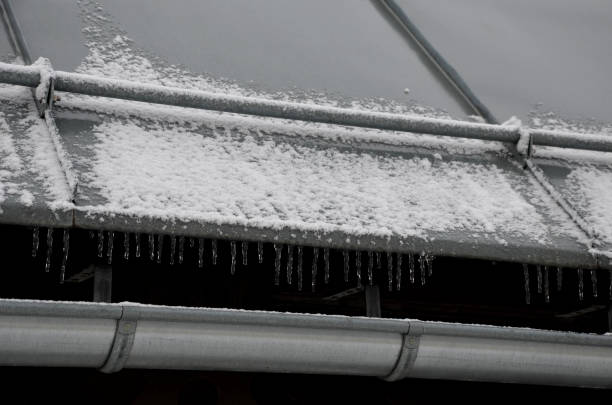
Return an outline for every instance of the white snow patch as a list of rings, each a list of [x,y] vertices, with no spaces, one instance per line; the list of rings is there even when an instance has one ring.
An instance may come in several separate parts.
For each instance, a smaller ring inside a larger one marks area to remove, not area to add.
[[[546,243],[548,231],[544,219],[515,188],[522,176],[509,173],[492,163],[482,164],[454,161],[433,163],[428,158],[310,146],[296,142],[280,142],[274,138],[246,130],[223,131],[203,135],[192,130],[158,123],[150,123],[147,128],[113,119],[107,119],[93,129],[97,142],[90,147],[94,157],[91,170],[80,183],[99,190],[108,203],[98,208],[110,212],[162,217],[168,219],[178,217],[203,218],[211,222],[271,227],[292,226],[327,231],[342,231],[355,234],[415,236],[426,237],[427,233],[454,231],[509,235]]]
[[[586,221],[592,225],[603,240],[608,243],[612,243],[612,170],[608,169],[605,170],[590,166],[584,166],[573,169],[567,178],[567,191],[564,195],[581,213]]]

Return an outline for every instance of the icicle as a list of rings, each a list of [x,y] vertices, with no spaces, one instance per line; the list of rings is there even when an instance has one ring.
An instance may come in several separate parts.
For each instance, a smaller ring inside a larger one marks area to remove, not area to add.
[[[325,284],[329,284],[330,274],[330,249],[328,248],[324,248],[323,256],[324,258],[324,280]]]
[[[157,246],[157,263],[162,263],[163,244],[164,242],[164,235],[160,234],[157,238],[158,241]]]
[[[129,258],[130,245],[129,244],[129,233],[125,233],[124,231],[123,235],[124,241],[123,247],[124,249],[123,256],[124,260],[128,260]]]
[[[276,286],[280,286],[280,279],[281,263],[282,249],[282,245],[280,244],[275,243],[274,245],[275,255],[275,265],[274,282]]]
[[[199,268],[203,268],[204,264],[204,240],[203,238],[199,238],[198,241],[198,266]]]
[[[293,252],[294,248],[293,245],[287,245],[287,259],[286,272],[286,276],[287,284],[290,285],[292,284],[293,262]]]
[[[108,237],[107,256],[107,262],[108,264],[112,264],[113,253],[114,243],[114,232],[112,231],[108,231]]]
[[[538,265],[536,266],[537,278],[537,291],[539,294],[542,293],[542,270],[540,265]]]
[[[68,228],[66,228],[65,230],[64,228],[63,239],[63,255],[60,274],[60,283],[64,283],[66,269],[69,253],[69,232],[70,232]]]
[[[425,285],[426,281],[426,271],[425,254],[421,253],[418,260],[419,262],[420,275],[421,281],[421,285]]]
[[[184,250],[185,238],[184,236],[180,236],[179,238],[178,257],[179,264],[182,264],[184,260]]]
[[[236,259],[237,254],[236,243],[235,241],[231,241],[230,243],[231,257],[231,261],[230,274],[233,275],[235,274],[236,266]]]
[[[95,232],[92,230],[91,230],[87,233],[89,233],[89,238],[93,240],[95,237]]]
[[[211,254],[213,266],[217,264],[217,240],[212,240],[211,243]]]
[[[191,237],[189,239],[189,247],[193,249],[195,245],[195,238]]]
[[[413,254],[409,254],[408,256],[409,264],[409,271],[410,283],[413,284],[415,283],[415,267],[414,256]]]
[[[525,297],[525,301],[527,305],[530,305],[530,301],[531,299],[530,294],[530,290],[529,269],[527,264],[523,264],[524,283]]]
[[[177,240],[175,236],[171,235],[170,238],[171,243],[170,248],[170,256],[169,261],[170,265],[174,265],[175,259],[175,254],[177,242]]]
[[[368,251],[368,270],[367,268],[368,274],[368,282],[371,287],[373,284],[373,253],[372,251]]]
[[[582,301],[584,297],[584,281],[583,270],[581,269],[577,269],[578,277],[578,290],[579,300]]]
[[[595,269],[592,269],[590,272],[592,284],[592,293],[594,298],[597,298],[598,296],[598,287],[597,274]]]
[[[609,270],[609,298],[612,302],[612,270]]]
[[[544,290],[545,302],[548,303],[550,302],[550,297],[549,278],[549,274],[548,267],[544,266],[543,272],[544,271],[543,277],[544,275]]]
[[[264,242],[258,242],[257,245],[258,256],[258,260],[259,264],[263,263],[264,256],[263,243]]]
[[[35,227],[33,228],[32,239],[32,257],[36,257],[38,252],[39,244],[39,227]]]
[[[557,278],[556,276],[557,284],[557,290],[558,292],[562,291],[562,271],[561,267],[557,267],[557,273],[556,271]]]
[[[140,258],[141,253],[140,240],[141,238],[140,233],[135,233],[135,256],[136,258]]]
[[[430,254],[426,254],[425,257],[425,259],[427,267],[427,272],[429,277],[431,277],[433,273],[433,261],[435,257],[434,256]]]
[[[51,267],[51,261],[53,245],[53,228],[48,228],[47,233],[47,249],[45,267],[45,272],[49,272]]]
[[[396,290],[399,291],[401,290],[402,274],[402,266],[403,256],[401,253],[397,253],[396,266]]]
[[[361,260],[361,252],[359,251],[355,251],[355,270],[357,282],[357,286],[361,287],[362,285],[362,278],[361,265],[362,267]]]
[[[248,250],[249,242],[247,241],[242,241],[241,244],[241,248],[242,262],[243,266],[247,266],[248,264]]]
[[[376,264],[376,269],[379,270],[381,269],[381,253],[377,251],[375,252]]]
[[[313,247],[313,256],[311,274],[311,286],[312,292],[315,292],[316,286],[316,281],[318,270],[318,266],[319,248],[315,247]]]
[[[387,260],[388,283],[388,290],[389,292],[393,291],[393,257],[391,252],[387,252],[386,256]]]
[[[102,230],[101,230],[99,231],[98,232],[98,244],[97,248],[98,252],[97,251],[98,257],[98,258],[102,258],[103,256],[104,235],[104,234]]]
[[[154,235],[150,234],[148,235],[149,251],[149,257],[152,262],[155,258],[155,252]]]
[[[298,291],[302,291],[303,283],[303,247],[298,245],[297,249],[297,253],[298,257],[297,266],[298,288]]]
[[[343,255],[344,275],[344,279],[345,283],[348,283],[349,279],[349,263],[350,257],[349,259],[349,254],[348,250],[343,250]]]

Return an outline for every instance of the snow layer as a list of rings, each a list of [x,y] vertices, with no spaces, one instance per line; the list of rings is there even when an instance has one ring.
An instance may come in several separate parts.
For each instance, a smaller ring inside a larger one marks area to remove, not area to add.
[[[550,243],[550,221],[541,215],[537,207],[550,208],[550,203],[535,184],[529,182],[521,171],[506,163],[449,160],[438,153],[426,155],[349,148],[310,141],[301,137],[285,137],[281,134],[242,128],[213,128],[201,123],[186,125],[105,117],[92,130],[94,139],[79,146],[90,151],[80,158],[81,176],[79,183],[83,193],[79,204],[91,204],[91,209],[142,216],[156,216],[170,220],[177,218],[203,219],[210,222],[277,228],[286,226],[324,231],[341,231],[356,235],[411,236],[426,237],[432,233],[447,232],[486,235],[504,244],[503,237],[527,238],[537,243]],[[73,141],[83,142],[83,136],[77,136]]]
[[[612,169],[608,168],[600,168],[592,166],[582,166],[573,169],[566,179],[566,185],[567,189],[565,193],[566,198],[581,212],[583,216],[596,230],[600,239],[612,245]]]
[[[29,89],[16,86],[0,85],[0,204],[8,200],[27,206],[31,206],[36,203],[44,204],[53,209],[57,209],[69,207],[66,182],[44,122],[38,115]]]

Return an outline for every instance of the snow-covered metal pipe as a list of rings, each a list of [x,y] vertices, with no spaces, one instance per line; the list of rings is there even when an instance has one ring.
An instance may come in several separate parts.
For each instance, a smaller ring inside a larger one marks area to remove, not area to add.
[[[417,117],[408,115],[365,111],[247,97],[162,86],[60,71],[55,71],[55,90],[104,97],[225,112],[359,127],[457,137],[506,142],[515,144],[520,140],[520,126],[484,124],[453,120]],[[549,146],[612,152],[612,138],[603,136],[540,130],[528,130],[533,136],[533,145]],[[34,87],[40,83],[40,67],[0,63],[0,82],[4,83]]]
[[[414,321],[232,310],[147,306],[127,303],[117,304],[57,303],[51,302],[0,300],[0,365],[27,366],[92,367],[108,372],[129,368],[310,373],[377,376],[389,380],[413,377],[595,387],[612,387],[612,336],[605,336],[522,329]]]

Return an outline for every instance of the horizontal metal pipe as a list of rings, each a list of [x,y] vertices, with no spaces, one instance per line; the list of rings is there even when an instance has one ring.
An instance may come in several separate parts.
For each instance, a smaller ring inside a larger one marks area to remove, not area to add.
[[[372,112],[279,101],[257,98],[233,96],[216,93],[162,86],[60,71],[55,71],[55,90],[104,97],[225,112],[341,125],[407,132],[515,143],[520,139],[519,127],[465,122],[465,121],[425,118],[397,114]],[[528,129],[534,145],[604,151],[612,151],[612,137],[555,131]],[[0,63],[0,82],[33,87],[40,83],[40,71],[38,67]]]
[[[139,368],[311,373],[378,376],[392,380],[409,377],[436,378],[595,387],[612,387],[612,337],[525,329],[381,319],[232,310],[149,306],[134,304],[95,304],[0,300],[0,365],[100,367],[108,365],[110,370],[118,370],[107,364],[111,352],[116,353],[120,334],[133,334],[133,343],[121,347],[118,356],[121,366]],[[133,328],[120,329],[127,313]]]

